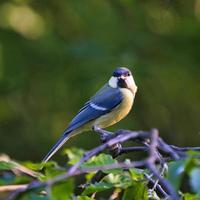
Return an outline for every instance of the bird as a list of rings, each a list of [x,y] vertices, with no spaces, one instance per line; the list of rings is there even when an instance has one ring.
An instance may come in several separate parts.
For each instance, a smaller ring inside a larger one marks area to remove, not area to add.
[[[64,131],[60,138],[43,159],[43,163],[46,163],[63,145],[69,138],[85,131],[89,131],[96,127],[103,129],[108,127],[118,122],[128,115],[133,105],[135,96],[137,91],[137,87],[134,80],[133,76],[131,72],[128,68],[124,67],[117,67],[113,72],[111,77],[105,85],[93,96],[87,101],[77,114],[72,120]]]

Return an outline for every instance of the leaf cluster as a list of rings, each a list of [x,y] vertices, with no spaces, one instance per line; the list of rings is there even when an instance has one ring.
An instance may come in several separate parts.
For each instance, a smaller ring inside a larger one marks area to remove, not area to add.
[[[119,198],[123,200],[156,199],[161,199],[149,186],[148,180],[145,178],[145,174],[149,172],[145,169],[131,168],[126,170],[122,169],[111,169],[102,171],[107,175],[99,182],[91,183],[91,179],[96,172],[95,171],[86,173],[80,176],[77,182],[77,176],[71,177],[63,181],[50,185],[46,185],[35,189],[27,190],[18,196],[17,199],[24,200],[68,200],[72,199],[83,200],[102,199],[114,199]],[[47,162],[43,171],[40,171],[41,164],[29,162],[19,163],[9,160],[3,161],[5,160],[0,161],[0,198],[4,198],[9,194],[5,187],[9,188],[9,186],[19,186],[30,184],[34,184],[35,181],[40,181],[45,183],[53,179],[59,175],[66,173],[67,167],[71,166],[77,162],[85,152],[83,149],[71,148],[73,149],[66,149],[65,153],[68,157],[68,162],[66,163],[66,167],[61,167],[55,162]],[[197,158],[200,153],[188,152],[188,158],[183,160],[175,161],[169,163],[167,172],[164,175],[183,198],[185,200],[193,200],[200,199],[200,162]],[[100,155],[94,156],[86,162],[80,166],[80,170],[88,169],[107,165],[117,163],[118,161],[107,154],[101,153]],[[125,162],[129,162],[129,160],[125,160]],[[27,171],[21,169],[27,169]]]

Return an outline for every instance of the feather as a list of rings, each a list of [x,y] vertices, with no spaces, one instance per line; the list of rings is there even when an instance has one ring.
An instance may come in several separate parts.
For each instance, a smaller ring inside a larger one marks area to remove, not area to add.
[[[44,163],[48,161],[63,145],[70,137],[74,134],[75,130],[79,129],[91,121],[96,119],[104,115],[109,112],[120,104],[123,98],[119,89],[110,87],[107,83],[102,89],[101,89],[87,102],[86,103],[83,108],[79,110],[78,114],[74,117],[69,125],[65,130],[62,136],[61,137],[48,153],[44,158],[43,161]]]
[[[42,162],[45,163],[57,152],[70,137],[70,132],[65,132],[59,139],[56,143],[51,149],[45,157],[44,157]]]

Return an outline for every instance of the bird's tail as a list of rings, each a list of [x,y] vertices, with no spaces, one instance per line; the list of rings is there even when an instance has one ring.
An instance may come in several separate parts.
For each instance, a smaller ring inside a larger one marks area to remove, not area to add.
[[[45,163],[57,152],[70,137],[71,133],[70,135],[71,131],[68,131],[64,133],[61,137],[51,149],[48,153],[43,159],[42,163]]]

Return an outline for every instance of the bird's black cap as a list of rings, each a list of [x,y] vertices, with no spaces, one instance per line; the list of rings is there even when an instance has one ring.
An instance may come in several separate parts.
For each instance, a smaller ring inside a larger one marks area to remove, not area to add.
[[[113,73],[113,76],[116,77],[120,77],[122,75],[130,75],[131,73],[131,71],[127,68],[123,67],[119,67],[115,69]]]

